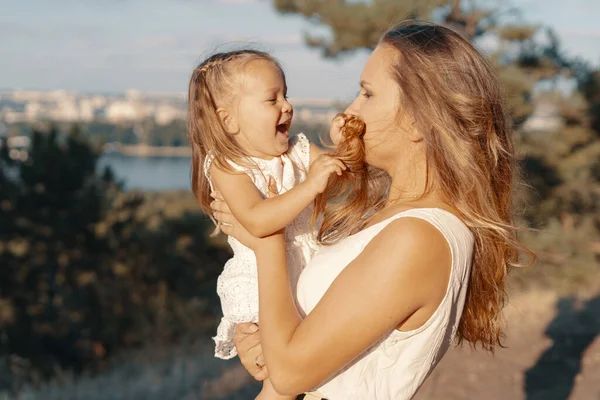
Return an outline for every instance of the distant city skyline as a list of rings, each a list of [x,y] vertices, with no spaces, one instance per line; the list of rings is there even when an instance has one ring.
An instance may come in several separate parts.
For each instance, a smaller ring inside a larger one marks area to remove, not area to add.
[[[60,89],[97,93],[112,93],[135,89],[145,92],[179,93],[185,91],[190,73],[197,62],[224,43],[250,42],[259,48],[270,51],[280,59],[287,73],[290,96],[298,98],[330,98],[347,101],[356,93],[361,70],[368,55],[367,51],[359,51],[338,60],[323,60],[318,50],[310,49],[303,42],[303,32],[314,27],[301,17],[279,15],[275,10],[271,0],[126,0],[122,1],[30,0],[0,0],[0,33],[4,40],[0,42],[0,89],[56,90]],[[567,4],[559,0],[523,0],[512,4],[522,9],[524,21],[533,24],[544,24],[555,29],[567,54],[580,56],[597,66],[600,62],[600,26],[596,23],[600,12],[600,2],[592,0],[572,0]]]
[[[21,90],[5,91],[0,90],[0,127],[5,122],[10,125],[15,123],[48,121],[79,122],[87,123],[95,121],[116,124],[153,120],[157,125],[167,125],[177,120],[181,121],[185,120],[187,111],[185,94],[181,92],[169,93],[145,92],[137,90],[129,90],[107,94],[59,89],[46,91]],[[289,100],[295,108],[295,121],[314,123],[328,123],[339,110],[340,105],[331,99],[302,99],[290,97]]]

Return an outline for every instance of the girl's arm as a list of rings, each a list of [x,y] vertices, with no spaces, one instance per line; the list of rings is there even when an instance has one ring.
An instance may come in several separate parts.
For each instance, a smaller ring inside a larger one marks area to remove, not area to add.
[[[212,181],[216,190],[220,191],[234,216],[251,234],[257,237],[264,237],[280,230],[290,223],[307,207],[313,202],[316,196],[324,190],[330,175],[334,173],[341,174],[342,170],[346,168],[342,162],[334,158],[324,155],[315,161],[305,181],[284,193],[270,198],[264,199],[250,178],[246,174],[238,173],[230,173],[219,168],[213,163],[210,170]]]
[[[261,342],[271,381],[276,391],[282,394],[294,394],[310,390],[329,378],[381,338],[410,317],[415,321],[426,321],[434,312],[445,295],[451,267],[451,255],[447,242],[441,233],[427,222],[414,218],[402,218],[391,223],[367,245],[364,251],[342,271],[313,310],[303,320],[294,305],[287,274],[284,237],[280,234],[259,240],[260,244],[254,247],[258,265],[259,289],[259,313]]]

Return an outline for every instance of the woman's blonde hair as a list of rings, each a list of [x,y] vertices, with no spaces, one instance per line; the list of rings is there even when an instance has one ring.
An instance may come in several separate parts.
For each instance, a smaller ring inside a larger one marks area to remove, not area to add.
[[[219,168],[232,171],[229,160],[242,164],[250,163],[248,155],[225,129],[217,113],[217,109],[226,105],[230,105],[235,99],[237,88],[240,84],[239,75],[244,72],[244,68],[249,62],[262,60],[272,63],[281,73],[285,81],[285,75],[278,61],[268,53],[251,49],[244,49],[214,54],[195,68],[189,81],[187,128],[188,138],[192,148],[191,169],[191,182],[192,190],[203,211],[212,218],[210,189],[210,184],[203,170],[203,165],[208,154],[212,154]]]
[[[335,175],[329,180],[325,191],[316,197],[312,218],[312,222],[315,226],[319,216],[323,216],[318,230],[317,239],[321,244],[331,244],[359,230],[362,226],[369,210],[375,210],[385,202],[387,195],[387,176],[380,170],[368,166],[365,160],[365,145],[363,139],[365,132],[366,125],[361,119],[354,115],[339,113],[333,120],[342,119],[344,124],[340,129],[341,142],[331,148],[330,155],[342,161],[347,167],[346,171],[340,176]]]
[[[390,71],[396,80],[400,91],[401,114],[411,115],[423,137],[429,171],[434,179],[428,178],[425,195],[430,191],[433,180],[440,188],[448,203],[455,207],[460,217],[473,233],[475,240],[471,274],[464,309],[457,333],[459,342],[466,341],[492,351],[496,345],[501,345],[502,333],[502,310],[506,302],[505,282],[511,268],[519,265],[519,254],[523,251],[535,259],[531,252],[518,243],[513,217],[512,191],[513,177],[517,175],[512,138],[511,122],[505,108],[501,86],[495,72],[468,40],[447,28],[433,24],[415,21],[405,21],[388,30],[382,37],[380,45],[391,46],[399,52],[399,58]],[[373,211],[368,208],[380,205],[387,189],[381,184],[376,191],[344,198],[343,204],[334,203],[330,212],[325,208],[324,226],[330,230],[322,235],[330,241],[338,240],[360,224],[356,216],[343,219],[339,216],[349,210]],[[346,188],[335,187],[336,193],[349,192]],[[363,192],[366,184],[359,182],[358,191]]]

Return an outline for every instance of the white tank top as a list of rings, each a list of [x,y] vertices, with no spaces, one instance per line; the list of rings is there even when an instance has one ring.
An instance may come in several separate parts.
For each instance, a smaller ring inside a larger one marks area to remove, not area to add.
[[[297,287],[298,302],[304,315],[309,314],[320,300],[339,273],[357,257],[369,242],[391,222],[401,217],[411,217],[426,220],[441,232],[448,242],[452,257],[451,273],[446,293],[438,308],[422,326],[412,331],[391,331],[332,377],[315,389],[329,400],[399,400],[412,398],[422,383],[449,348],[455,336],[464,305],[471,266],[474,238],[471,232],[463,222],[450,212],[435,208],[419,208],[404,211],[348,237],[334,245],[322,247],[302,272]]]

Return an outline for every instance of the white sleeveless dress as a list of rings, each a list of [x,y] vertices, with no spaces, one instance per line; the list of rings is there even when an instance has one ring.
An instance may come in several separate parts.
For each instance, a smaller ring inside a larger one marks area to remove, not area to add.
[[[233,342],[233,337],[237,323],[244,322],[258,322],[258,291],[257,268],[254,252],[229,235],[228,242],[235,254],[227,262],[217,281],[217,292],[220,298],[223,314],[215,338],[215,357],[229,359],[236,356],[237,352]],[[256,168],[249,168],[230,162],[231,166],[236,170],[247,174],[261,193],[266,198],[274,195],[268,185],[271,177],[276,187],[276,193],[282,194],[305,180],[310,162],[310,143],[304,134],[298,134],[290,138],[290,150],[280,157],[269,160],[251,157],[250,161],[256,164]],[[310,221],[313,209],[311,204],[293,222],[286,227],[287,261],[291,286],[295,290],[300,273],[319,247],[316,238],[316,232],[311,227]],[[210,155],[205,158],[204,173],[210,182],[210,169],[214,156]]]
[[[423,382],[449,348],[455,336],[464,305],[470,272],[474,239],[470,230],[454,215],[444,210],[435,208],[419,208],[402,212],[369,227],[333,245],[322,247],[302,272],[297,287],[298,303],[304,316],[312,311],[340,272],[356,258],[370,241],[390,223],[398,218],[409,217],[422,219],[430,223],[441,232],[448,242],[452,256],[451,272],[446,293],[438,308],[425,324],[413,331],[391,331],[339,372],[314,389],[328,400],[400,400],[412,398]]]

